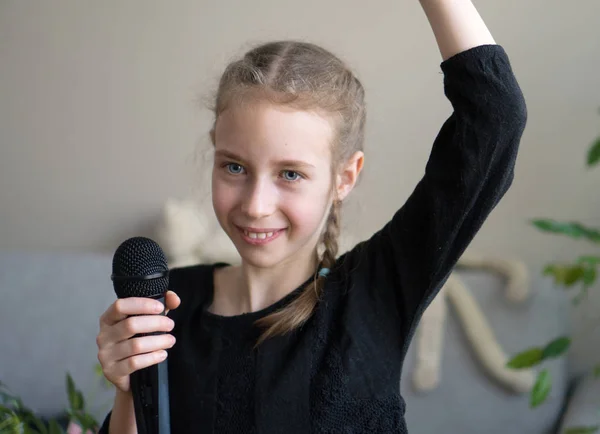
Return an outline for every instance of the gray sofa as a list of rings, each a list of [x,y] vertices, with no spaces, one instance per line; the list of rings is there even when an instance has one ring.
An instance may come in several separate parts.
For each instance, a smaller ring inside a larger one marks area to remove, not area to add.
[[[67,404],[65,388],[65,372],[70,372],[78,387],[82,389],[93,414],[101,420],[112,404],[113,390],[105,387],[93,371],[97,360],[96,336],[99,316],[115,298],[110,279],[112,254],[0,251],[0,379],[31,408],[43,415],[52,416],[62,411]],[[549,364],[554,382],[550,396],[546,403],[534,410],[529,409],[527,395],[512,395],[487,377],[473,357],[463,332],[450,309],[446,328],[441,382],[435,390],[419,394],[413,390],[411,378],[414,354],[414,345],[409,349],[401,389],[407,403],[406,417],[411,433],[421,434],[446,433],[516,433],[537,434],[558,433],[561,422],[568,426],[584,423],[598,423],[598,413],[589,408],[589,397],[600,396],[599,380],[580,382],[569,376],[567,359],[555,359]],[[482,307],[503,347],[511,354],[534,344],[540,344],[568,332],[567,317],[568,303],[562,292],[543,279],[534,279],[534,295],[528,302],[515,306],[508,303],[502,294],[502,281],[495,276],[480,272],[458,270]],[[567,420],[560,420],[566,410]]]

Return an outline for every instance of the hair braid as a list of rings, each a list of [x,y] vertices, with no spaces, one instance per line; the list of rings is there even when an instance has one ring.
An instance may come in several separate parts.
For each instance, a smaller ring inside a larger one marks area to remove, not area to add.
[[[302,292],[294,301],[284,308],[265,317],[257,321],[258,325],[266,328],[257,341],[257,346],[269,338],[276,335],[281,335],[304,324],[311,316],[322,294],[326,278],[318,273],[317,269],[312,285],[312,290],[306,288]],[[336,200],[332,205],[327,221],[325,230],[322,237],[322,242],[325,248],[320,263],[320,267],[325,268],[330,268],[334,266],[338,251],[338,239],[340,231],[341,202]]]

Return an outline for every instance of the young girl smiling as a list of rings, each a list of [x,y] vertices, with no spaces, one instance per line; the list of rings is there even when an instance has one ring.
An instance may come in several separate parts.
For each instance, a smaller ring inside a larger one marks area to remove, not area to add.
[[[433,145],[423,177],[407,201],[380,231],[341,256],[337,246],[341,204],[355,186],[364,162],[363,146],[366,115],[363,86],[348,67],[329,51],[307,42],[277,41],[258,46],[227,67],[221,79],[214,107],[212,197],[217,219],[241,255],[241,265],[203,264],[171,270],[166,316],[158,315],[160,303],[140,298],[119,299],[101,316],[97,353],[106,377],[117,387],[114,407],[105,420],[100,433],[136,433],[129,374],[166,359],[168,348],[171,425],[172,433],[406,433],[405,406],[399,387],[404,357],[421,315],[446,280],[456,262],[512,182],[517,149],[526,123],[526,106],[504,49],[497,45],[470,0],[420,0],[441,52],[445,91],[454,111],[443,125]],[[167,334],[132,338],[136,333],[167,332]]]

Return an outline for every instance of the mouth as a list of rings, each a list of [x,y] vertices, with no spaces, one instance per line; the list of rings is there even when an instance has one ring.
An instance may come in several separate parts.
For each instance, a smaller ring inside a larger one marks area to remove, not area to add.
[[[240,233],[243,240],[252,245],[263,245],[271,242],[278,238],[286,229],[279,229],[269,228],[265,229],[251,228],[247,228],[236,226],[236,227]]]

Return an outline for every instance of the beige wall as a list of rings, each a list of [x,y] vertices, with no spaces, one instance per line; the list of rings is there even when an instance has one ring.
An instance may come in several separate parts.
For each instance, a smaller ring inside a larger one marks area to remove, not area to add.
[[[369,109],[366,174],[347,207],[345,221],[366,236],[380,227],[405,200],[422,174],[434,135],[451,110],[443,94],[439,54],[429,27],[417,1],[273,1],[117,1],[89,2],[58,0],[44,2],[4,0],[0,3],[0,248],[113,250],[122,239],[149,230],[167,196],[185,197],[199,192],[202,169],[195,152],[208,146],[209,112],[198,108],[196,98],[211,91],[226,61],[253,43],[275,38],[300,38],[323,44],[347,60],[356,70],[367,90]],[[597,25],[600,8],[597,0],[527,0],[482,0],[475,2],[499,43],[506,47],[529,104],[529,123],[523,139],[514,185],[475,239],[473,249],[489,254],[522,257],[535,271],[547,260],[570,258],[584,249],[585,245],[539,234],[526,223],[536,215],[579,220],[600,226],[600,170],[588,172],[583,169],[584,154],[591,140],[600,133],[600,36]]]

